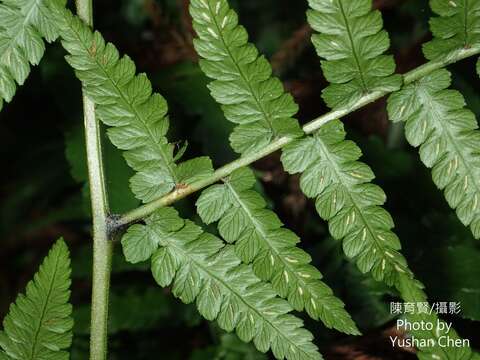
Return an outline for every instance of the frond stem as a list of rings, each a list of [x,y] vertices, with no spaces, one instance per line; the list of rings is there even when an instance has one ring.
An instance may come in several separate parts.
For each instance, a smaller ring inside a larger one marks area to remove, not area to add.
[[[158,199],[143,205],[129,212],[120,216],[115,224],[120,227],[139,221],[151,214],[159,208],[167,206],[185,197],[219,181],[241,167],[246,166],[280,149],[296,139],[287,135],[276,139],[262,149],[259,150],[254,153],[247,153],[238,159],[219,168],[209,177],[193,183],[181,189],[177,189],[166,195]],[[436,70],[469,57],[480,54],[480,46],[460,49],[454,51],[444,58],[428,62],[408,72],[403,75],[403,83],[406,85],[416,81]],[[366,105],[375,101],[390,93],[389,91],[374,91],[363,96],[356,102],[333,110],[309,122],[303,126],[303,131],[307,134],[313,133],[328,122],[341,118],[361,108]]]
[[[84,93],[83,98],[87,159],[93,223],[93,264],[91,318],[90,351],[90,360],[107,360],[107,330],[109,295],[112,249],[113,242],[109,241],[109,232],[108,219],[109,209],[103,162],[101,125],[95,115],[95,105]],[[78,16],[89,25],[92,26],[93,21],[92,0],[76,0],[76,4]]]

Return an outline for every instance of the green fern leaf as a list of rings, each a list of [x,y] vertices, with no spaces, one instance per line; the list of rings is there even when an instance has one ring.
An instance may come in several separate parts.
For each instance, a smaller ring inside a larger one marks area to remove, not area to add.
[[[54,23],[51,18],[47,7],[46,0],[0,0],[0,111],[3,104],[3,100],[10,102],[15,94],[16,90],[16,84],[23,85],[30,72],[30,65],[38,65],[44,53],[45,49],[43,38],[50,42],[54,41],[57,37],[58,33]],[[53,0],[64,6],[66,2],[65,0]]]
[[[371,271],[374,278],[396,286],[405,301],[418,302],[426,301],[426,297],[409,269],[405,259],[399,252],[401,242],[391,230],[394,225],[390,216],[381,206],[385,201],[385,194],[378,186],[368,183],[375,177],[368,166],[357,161],[361,155],[360,149],[352,142],[346,141],[342,124],[338,120],[324,126],[314,135],[295,142],[284,149],[282,160],[287,171],[294,173],[302,172],[301,188],[308,197],[317,197],[316,206],[321,217],[329,221],[330,231],[334,238],[343,239],[343,249],[347,256],[353,258],[362,272]],[[402,85],[400,77],[392,74],[396,68],[392,58],[381,54],[389,47],[388,35],[382,30],[381,15],[377,12],[371,12],[371,1],[361,0],[354,3],[342,0],[309,0],[312,9],[309,13],[309,22],[320,34],[312,37],[319,56],[327,59],[321,62],[325,76],[332,84],[323,91],[324,100],[332,108],[347,105],[356,101],[367,92],[378,90],[395,91]],[[418,356],[422,359],[470,359],[469,347],[444,349],[438,343],[438,333],[413,332],[417,338],[435,340],[435,346],[419,350]],[[436,324],[436,315],[415,314],[410,321],[427,321]],[[452,329],[449,334],[456,340],[457,336]]]
[[[425,340],[426,346],[419,346],[417,356],[420,360],[442,359],[453,360],[473,360],[475,355],[467,344],[462,344],[460,338],[453,328],[447,330],[439,331],[438,322],[442,322],[433,310],[431,313],[418,312],[410,313],[405,316],[410,323],[423,324],[433,324],[433,330],[420,329],[407,331],[418,340]],[[409,277],[400,276],[397,287],[404,301],[416,304],[419,303],[427,303],[427,297],[423,290],[424,287],[422,283]],[[463,346],[445,346],[447,337],[451,340],[460,342]]]
[[[328,328],[332,328],[351,334],[359,334],[358,330],[348,314],[344,309],[344,304],[334,296],[331,289],[321,281],[321,273],[310,264],[311,258],[307,253],[295,246],[299,241],[298,237],[292,232],[282,227],[282,224],[273,211],[265,209],[266,204],[263,198],[256,192],[252,190],[255,180],[253,172],[246,167],[233,172],[226,180],[224,185],[215,185],[203,191],[197,202],[197,210],[203,221],[208,224],[219,220],[219,232],[227,242],[235,243],[235,251],[239,258],[245,263],[253,262],[253,269],[256,275],[261,279],[272,283],[274,289],[281,297],[286,298],[297,311],[307,310],[308,314],[315,320],[321,319]]]
[[[69,354],[64,350],[71,346],[73,321],[71,317],[72,307],[68,302],[70,295],[70,263],[68,247],[61,238],[52,248],[32,280],[27,284],[26,295],[21,294],[17,297],[16,302],[11,304],[9,312],[3,322],[4,329],[0,334],[0,358],[28,360],[41,359],[69,359]]]
[[[124,155],[129,165],[137,172],[131,179],[131,188],[135,195],[144,202],[148,202],[168,193],[178,186],[185,185],[209,175],[213,172],[211,161],[206,157],[187,161],[178,165],[176,163],[182,154],[174,154],[174,145],[168,142],[166,136],[169,126],[167,115],[167,104],[164,98],[156,93],[152,94],[152,85],[145,74],[135,75],[136,70],[133,62],[127,55],[121,58],[116,48],[110,43],[106,43],[100,33],[94,32],[78,18],[74,16],[67,10],[55,7],[54,12],[61,34],[62,44],[69,53],[66,59],[75,70],[77,76],[81,81],[87,95],[96,105],[96,112],[101,121],[109,127],[108,135],[113,144],[120,149],[125,151]]]
[[[395,70],[395,64],[392,56],[382,55],[389,47],[390,42],[387,32],[381,29],[383,25],[380,11],[372,11],[371,0],[359,0],[354,2],[343,0],[309,0],[310,9],[307,14],[309,23],[317,33],[312,36],[312,41],[319,56],[324,59],[321,63],[324,75],[331,84],[323,92],[323,98],[330,108],[336,108],[358,100],[361,96],[374,91],[395,91],[401,86],[401,76],[393,74]]]
[[[275,138],[284,135],[299,136],[303,134],[296,119],[292,118],[298,112],[298,107],[289,94],[285,93],[281,82],[276,78],[271,76],[272,69],[265,57],[259,55],[254,45],[248,42],[248,35],[244,27],[238,24],[237,14],[230,8],[226,0],[191,0],[190,5],[190,11],[198,38],[194,40],[195,49],[202,59],[200,65],[204,73],[210,78],[216,79],[208,85],[213,97],[221,104],[226,117],[229,121],[238,124],[231,135],[230,139],[233,149],[239,153],[253,152],[257,149],[266,145]]]
[[[480,45],[480,4],[478,1],[466,0],[430,0],[431,9],[440,17],[435,17],[430,20],[430,27],[435,39],[423,45],[423,50],[426,58],[430,60],[436,59],[447,55],[453,51]]]
[[[372,170],[365,164],[358,161],[362,152],[354,142],[345,140],[345,133],[341,121],[335,120],[325,125],[312,136],[296,141],[284,148],[282,159],[285,169],[291,173],[303,173],[300,182],[301,189],[308,197],[316,198],[316,207],[320,216],[329,222],[329,231],[335,239],[343,239],[343,250],[348,257],[356,260],[357,265],[363,273],[371,271],[375,280],[382,280],[391,285],[395,285],[400,274],[412,275],[403,256],[398,252],[401,248],[399,239],[391,230],[394,225],[389,213],[382,208],[386,198],[382,188],[370,183],[375,178]],[[312,41],[320,58],[324,75],[331,84],[323,91],[323,98],[329,107],[334,108],[351,104],[367,93],[375,91],[394,91],[400,88],[402,81],[400,75],[394,75],[395,64],[392,56],[383,55],[390,45],[388,34],[382,28],[383,24],[380,12],[374,11],[370,0],[360,0],[353,2],[342,0],[309,0],[308,22],[317,33],[312,36]]]
[[[269,284],[261,282],[254,274],[251,266],[243,265],[231,245],[225,245],[221,240],[210,234],[204,233],[202,229],[190,221],[181,219],[173,208],[162,208],[145,220],[145,225],[136,224],[130,227],[122,240],[125,255],[130,262],[142,261],[152,256],[152,273],[157,282],[163,287],[171,285],[173,294],[187,304],[195,301],[199,311],[208,321],[216,319],[220,327],[227,331],[236,330],[237,335],[245,342],[253,341],[258,350],[265,352],[271,349],[277,359],[322,359],[312,341],[312,334],[303,328],[303,322],[289,313],[292,309],[286,301],[277,297],[275,292]]]
[[[451,85],[450,74],[447,70],[438,70],[412,84],[406,86],[400,91],[390,96],[388,103],[388,112],[392,121],[406,121],[406,136],[411,145],[419,148],[420,157],[425,165],[432,169],[432,177],[437,187],[443,190],[448,203],[456,212],[459,218],[465,226],[469,225],[474,236],[480,239],[480,132],[474,114],[464,107],[465,103],[463,96],[457,91],[446,89]]]
[[[390,215],[381,206],[385,201],[385,195],[380,187],[369,183],[374,177],[370,168],[364,163],[357,161],[361,155],[361,151],[353,142],[345,140],[345,134],[342,123],[337,120],[326,124],[313,136],[298,140],[285,147],[281,158],[285,169],[290,173],[302,173],[300,184],[302,190],[308,197],[316,198],[316,207],[320,216],[329,222],[329,231],[335,239],[343,239],[343,248],[346,255],[355,260],[360,270],[364,273],[371,271],[376,280],[382,280],[391,285],[395,283],[399,274],[410,274],[405,259],[398,251],[401,247],[399,239],[391,230],[394,225]]]

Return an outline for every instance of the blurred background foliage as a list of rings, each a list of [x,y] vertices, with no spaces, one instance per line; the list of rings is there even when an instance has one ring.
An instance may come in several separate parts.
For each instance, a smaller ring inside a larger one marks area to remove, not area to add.
[[[0,314],[2,319],[18,291],[22,290],[55,239],[62,235],[68,241],[73,257],[73,301],[75,308],[75,336],[72,359],[87,359],[88,349],[91,248],[88,190],[82,123],[80,85],[63,59],[64,51],[55,43],[12,102],[0,114],[0,152],[3,165],[0,183],[0,234],[2,241],[0,253]],[[420,162],[416,151],[405,143],[402,128],[388,123],[384,99],[344,118],[350,138],[358,142],[364,153],[364,161],[371,165],[388,196],[387,208],[392,214],[407,257],[415,273],[425,283],[432,301],[461,301],[462,315],[446,319],[475,347],[480,348],[480,252],[480,245],[460,223],[432,182],[429,172]],[[231,127],[205,87],[207,80],[200,71],[192,44],[193,33],[186,0],[95,0],[95,26],[123,52],[134,58],[139,71],[148,73],[156,89],[168,100],[171,120],[170,138],[180,141],[188,138],[187,156],[210,155],[217,167],[235,158],[227,143]],[[340,245],[329,237],[327,226],[315,213],[313,204],[301,194],[297,178],[284,174],[278,152],[254,164],[259,178],[259,187],[284,223],[301,236],[303,246],[312,256],[327,282],[346,303],[348,309],[364,333],[362,337],[346,337],[305,319],[327,359],[414,359],[412,352],[392,349],[387,335],[395,331],[388,303],[396,299],[395,293],[361,274],[343,257]],[[170,291],[156,286],[145,264],[133,266],[126,263],[117,244],[114,259],[112,285],[110,330],[110,359],[268,359],[237,338],[202,320],[193,307],[183,305],[171,296]],[[306,1],[276,0],[231,0],[257,47],[271,59],[274,70],[300,105],[299,119],[303,123],[327,111],[320,97],[321,89],[326,85],[316,56],[309,40],[310,30],[305,21]],[[374,0],[374,6],[382,11],[399,71],[404,72],[424,62],[420,45],[429,39],[428,19],[431,14],[426,0]],[[105,160],[112,210],[117,214],[133,208],[139,204],[128,189],[131,172],[119,152],[105,140]],[[474,73],[474,59],[452,66],[455,87],[463,92],[469,106],[478,116],[480,112],[479,82]],[[194,196],[176,205],[183,214],[195,219]]]

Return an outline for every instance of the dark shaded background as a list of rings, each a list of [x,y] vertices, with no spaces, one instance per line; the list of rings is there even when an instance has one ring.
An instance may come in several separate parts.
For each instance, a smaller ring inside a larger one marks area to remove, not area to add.
[[[18,291],[22,291],[55,239],[64,235],[72,252],[74,277],[72,298],[75,308],[73,359],[87,359],[90,286],[90,224],[79,83],[63,59],[64,51],[56,44],[49,47],[46,56],[13,100],[0,114],[0,151],[2,162],[0,185],[0,265],[0,317],[4,316]],[[388,196],[387,208],[392,214],[407,257],[415,273],[425,283],[432,301],[461,301],[463,310],[461,317],[447,318],[462,335],[472,340],[472,346],[480,347],[479,327],[480,313],[480,246],[459,221],[431,180],[430,174],[419,161],[417,152],[406,144],[400,127],[391,127],[387,118],[383,99],[344,119],[350,138],[358,142],[364,153],[363,160],[372,167]],[[187,10],[188,0],[102,0],[95,3],[95,26],[123,52],[135,59],[139,71],[148,73],[156,89],[169,101],[172,128],[169,138],[177,140],[188,139],[190,144],[187,156],[210,155],[217,166],[234,159],[227,140],[231,127],[209,95],[192,46],[193,33]],[[344,259],[339,244],[329,237],[326,224],[316,215],[312,202],[306,200],[299,189],[298,178],[284,174],[277,153],[257,162],[259,187],[283,221],[303,239],[302,245],[311,255],[328,283],[342,299],[365,335],[354,339],[326,329],[320,324],[306,319],[308,328],[313,331],[322,353],[329,359],[414,359],[412,352],[391,349],[386,335],[396,331],[388,303],[397,298],[390,290],[362,275]],[[112,283],[110,337],[110,359],[261,359],[268,358],[199,317],[193,306],[185,306],[171,296],[169,290],[157,287],[148,270],[148,264],[133,266],[125,262],[117,245]],[[280,76],[301,107],[299,118],[303,123],[327,111],[319,95],[326,84],[309,38],[310,31],[305,22],[306,1],[272,0],[230,0],[255,43],[272,61],[275,73]],[[401,73],[424,62],[420,45],[429,39],[428,19],[431,14],[426,0],[380,0],[373,3],[383,12],[386,27],[392,37],[392,50]],[[138,205],[128,189],[128,179],[132,174],[119,153],[107,142],[105,156],[112,209],[119,214]],[[480,111],[479,80],[474,74],[474,58],[450,67],[454,75],[454,87],[462,91],[470,108],[478,115]],[[182,213],[196,220],[193,197],[176,204]]]

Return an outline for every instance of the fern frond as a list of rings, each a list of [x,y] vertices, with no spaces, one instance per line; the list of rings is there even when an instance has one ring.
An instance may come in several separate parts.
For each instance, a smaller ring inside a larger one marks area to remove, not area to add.
[[[65,350],[71,345],[72,337],[73,318],[71,318],[72,306],[68,303],[70,295],[70,263],[68,247],[61,238],[52,248],[32,280],[27,284],[26,295],[21,294],[17,297],[16,302],[11,304],[9,312],[3,322],[4,329],[0,334],[0,357],[2,353],[6,359],[34,360],[39,359],[69,359],[69,354]]]
[[[430,5],[432,9],[439,17],[430,18],[430,28],[433,34],[434,39],[424,45],[423,49],[426,59],[433,60],[443,56],[447,56],[450,52],[464,48],[468,48],[476,46],[480,46],[480,2],[473,0],[431,0]]]
[[[271,349],[277,359],[322,359],[312,341],[312,334],[303,328],[303,322],[289,313],[292,309],[286,301],[277,297],[271,285],[261,282],[254,274],[251,266],[242,265],[233,248],[214,236],[207,233],[190,221],[183,220],[173,208],[162,208],[145,220],[145,225],[138,224],[131,226],[121,240],[127,260],[131,262],[140,262],[152,257],[152,273],[158,283],[164,287],[173,283],[172,290],[173,294],[187,304],[195,301],[199,311],[208,321],[216,319],[220,327],[227,331],[236,330],[237,335],[245,342],[253,341],[259,351],[265,352]]]
[[[400,241],[391,230],[394,225],[390,215],[381,206],[385,201],[385,194],[381,188],[369,183],[375,176],[368,166],[358,161],[362,151],[352,142],[346,140],[342,122],[334,121],[323,127],[311,137],[296,141],[284,149],[282,161],[286,170],[292,173],[303,172],[300,185],[304,193],[310,197],[317,197],[316,206],[320,216],[329,222],[330,232],[334,238],[343,239],[343,248],[346,255],[356,260],[357,265],[362,272],[371,271],[374,278],[397,287],[404,301],[415,302],[427,302],[422,286],[413,276],[404,257],[400,253]],[[310,25],[321,34],[313,36],[313,41],[319,55],[327,60],[321,62],[325,77],[333,84],[324,90],[323,97],[329,107],[335,108],[353,102],[366,93],[377,90],[390,91],[398,90],[401,85],[400,77],[392,74],[395,69],[393,57],[382,55],[389,47],[388,34],[382,29],[381,13],[371,11],[371,1],[365,0],[350,2],[343,0],[308,0],[312,9],[308,14]],[[439,334],[422,331],[412,331],[416,338],[435,341],[435,346],[419,349],[418,355],[420,359],[470,359],[471,350],[467,347],[445,349],[438,342]],[[410,321],[424,321],[436,326],[438,319],[435,314],[415,314],[410,317]],[[454,339],[459,339],[452,328],[448,334]]]
[[[307,14],[308,22],[317,33],[312,36],[312,41],[319,56],[324,59],[321,63],[324,75],[331,84],[323,90],[323,98],[330,108],[334,108],[354,102],[367,93],[375,91],[395,91],[401,86],[401,76],[393,74],[395,70],[395,63],[392,56],[383,55],[389,47],[390,42],[387,32],[382,29],[383,25],[380,11],[372,11],[371,0],[359,0],[354,2],[345,0],[309,0],[310,9]]]
[[[327,23],[328,33],[332,28],[338,30],[333,34],[316,35],[315,40],[317,48],[322,41],[332,36],[340,43],[345,45],[342,57],[322,63],[331,75],[330,79],[340,79],[339,83],[333,85],[331,94],[341,92],[341,98],[349,101],[370,91],[381,90],[397,90],[402,82],[399,76],[393,74],[395,66],[392,58],[381,54],[388,48],[389,43],[388,36],[384,30],[380,31],[382,26],[381,15],[377,12],[371,12],[371,2],[362,0],[360,6],[350,6],[339,0],[333,2],[311,1],[311,6],[315,9],[309,13],[310,21],[318,30],[323,26],[320,20],[324,19]],[[244,82],[240,65],[244,66],[244,59],[249,58],[248,65],[258,57],[257,52],[253,45],[247,43],[247,34],[243,27],[239,26],[237,16],[224,0],[193,0],[190,9],[199,38],[196,42],[196,50],[203,58],[202,69],[210,78],[218,79],[211,84],[212,96],[224,106],[225,115],[229,118],[229,105],[246,113],[258,115],[259,111],[245,111],[252,102],[248,89],[252,89],[250,82]],[[402,271],[409,272],[404,259],[397,251],[400,247],[399,241],[390,230],[394,225],[390,217],[383,209],[372,205],[383,204],[385,195],[378,187],[363,184],[374,177],[367,165],[348,162],[345,166],[360,167],[359,171],[368,170],[367,178],[357,183],[351,183],[352,176],[345,176],[345,186],[340,188],[341,195],[358,200],[359,204],[353,214],[367,209],[369,222],[364,223],[360,233],[356,233],[354,224],[347,226],[354,234],[347,237],[345,247],[350,256],[357,257],[363,271],[369,271],[373,268],[377,279],[390,278],[387,282],[393,283],[392,275]],[[249,78],[264,78],[270,75],[270,67],[261,56],[258,60],[262,65],[245,66]],[[308,171],[304,176],[304,191],[313,198],[321,192],[312,195],[313,187],[322,188],[315,171]],[[318,149],[307,147],[299,149],[298,157],[313,169],[317,158]],[[331,154],[332,149],[328,146],[323,146],[323,154],[329,159],[338,160],[336,156],[352,156],[347,147],[345,154]],[[330,227],[340,239],[348,235],[335,220]],[[364,187],[375,190],[373,194],[366,194],[367,202],[357,198]],[[282,107],[271,108],[271,116],[278,118],[284,117]],[[296,141],[295,144],[308,144],[315,138],[321,139],[322,135]],[[253,139],[256,135],[264,137],[261,131],[256,133],[246,134],[246,138]],[[325,126],[321,133],[327,137],[330,126]],[[284,149],[284,159],[289,159],[285,152],[296,147],[295,145]],[[370,245],[360,246],[365,241],[364,237],[370,239]],[[229,221],[238,221],[238,217],[228,216]],[[220,231],[227,220],[219,223]],[[354,40],[351,30],[356,28]],[[347,74],[348,65],[352,70]],[[227,203],[222,203],[221,207],[226,207]],[[341,89],[348,89],[348,94]],[[360,185],[359,190],[353,185]],[[364,218],[359,216],[357,222]],[[329,105],[337,106],[338,102]],[[322,214],[326,210],[318,210]],[[376,248],[371,244],[379,244]],[[233,105],[227,101],[234,101]]]
[[[169,126],[167,115],[167,103],[161,95],[156,93],[152,94],[152,85],[145,74],[135,75],[136,69],[132,60],[127,55],[121,58],[114,45],[105,41],[99,32],[94,32],[78,18],[72,15],[68,10],[55,7],[54,12],[61,34],[62,44],[69,53],[66,59],[75,70],[77,76],[81,81],[87,95],[96,105],[96,112],[101,121],[110,127],[107,131],[110,139],[115,146],[125,151],[124,155],[128,164],[137,172],[131,179],[131,189],[138,198],[145,202],[151,201],[168,193],[176,187],[193,182],[211,174],[213,170],[210,159],[206,157],[197,158],[176,164],[182,154],[174,154],[174,145],[168,142],[166,136]]]
[[[191,0],[190,5],[190,12],[193,19],[194,28],[198,36],[194,41],[196,51],[201,56],[200,65],[204,73],[210,78],[216,79],[208,85],[212,95],[222,106],[225,115],[228,120],[239,125],[234,130],[230,138],[231,144],[234,150],[239,153],[253,152],[271,142],[274,138],[284,135],[299,136],[303,134],[297,121],[293,116],[297,113],[298,108],[290,94],[285,93],[283,86],[279,79],[272,77],[272,68],[264,56],[259,56],[258,52],[254,45],[248,42],[248,35],[244,27],[238,24],[237,14],[229,6],[227,0]]]
[[[476,238],[480,238],[480,132],[474,114],[469,110],[465,108],[465,100],[459,92],[447,88],[451,85],[450,73],[446,70],[438,70],[413,84],[406,86],[400,91],[391,95],[388,101],[388,110],[391,121],[406,121],[405,131],[407,139],[412,146],[419,147],[419,151],[422,161],[427,167],[432,168],[432,178],[439,189],[443,190],[448,203],[456,212],[459,218],[465,226],[470,226],[472,233]]]
[[[45,0],[0,0],[0,110],[2,109],[3,101],[10,102],[15,94],[17,85],[23,85],[29,74],[31,65],[38,65],[45,51],[44,38],[50,43],[57,38],[58,34],[54,21],[50,18],[50,13]],[[64,6],[66,2],[65,0],[52,0]]]
[[[302,173],[300,184],[303,193],[311,198],[316,198],[316,208],[320,216],[329,222],[329,231],[335,239],[343,239],[343,248],[346,255],[355,260],[360,270],[364,273],[371,271],[376,280],[382,280],[391,285],[395,283],[399,274],[410,274],[405,259],[398,251],[401,247],[399,239],[391,230],[394,225],[391,216],[381,206],[385,201],[385,195],[382,189],[376,185],[369,183],[374,177],[371,169],[365,164],[358,161],[362,151],[352,142],[345,140],[345,132],[342,123],[337,120],[326,124],[314,135],[296,141],[285,147],[281,158],[285,170],[292,174]]]
[[[419,346],[417,356],[420,360],[442,359],[453,360],[473,360],[475,356],[469,346],[445,346],[445,339],[448,338],[454,341],[461,339],[453,328],[448,329],[450,330],[439,331],[438,323],[444,321],[439,319],[435,312],[428,313],[418,312],[406,314],[406,317],[410,323],[425,324],[433,324],[433,330],[426,330],[425,328],[411,329],[408,332],[419,340],[425,340],[425,344],[430,344],[433,340],[433,346]],[[409,277],[400,276],[397,287],[404,301],[412,303],[427,303],[427,297],[423,290],[424,286],[422,283]]]
[[[285,169],[291,173],[302,173],[300,185],[306,196],[316,199],[316,207],[320,216],[329,222],[330,233],[338,240],[343,239],[343,248],[346,255],[355,260],[360,270],[364,273],[371,271],[375,280],[382,280],[391,285],[395,284],[400,274],[412,275],[403,256],[398,252],[401,247],[399,239],[391,230],[394,225],[390,215],[381,207],[387,198],[380,187],[370,183],[375,178],[372,170],[365,164],[358,161],[362,152],[354,142],[345,140],[345,134],[342,123],[337,120],[325,125],[312,136],[296,141],[284,148],[282,159]],[[324,90],[322,96],[329,107],[334,108],[356,102],[361,96],[374,91],[393,91],[399,89],[402,77],[394,74],[395,64],[392,56],[383,55],[389,46],[389,37],[383,27],[380,11],[372,11],[371,0],[361,0],[353,2],[342,0],[309,0],[308,22],[317,33],[312,36],[312,41],[320,58],[324,75],[331,84]]]
[[[332,290],[320,280],[322,275],[314,266],[310,265],[311,259],[307,253],[295,245],[300,241],[294,233],[283,227],[275,213],[265,208],[266,204],[262,196],[252,189],[255,182],[255,177],[252,171],[246,167],[236,171],[226,178],[223,185],[215,185],[203,191],[197,202],[197,210],[203,221],[208,224],[217,221],[220,234],[228,243],[235,243],[235,250],[237,255],[246,264],[253,262],[253,270],[260,279],[270,282],[277,293],[284,298],[298,311],[306,310],[311,317],[316,320],[321,319],[328,328],[333,328],[351,334],[360,334],[349,315],[344,309],[344,305],[342,301],[334,296]]]

